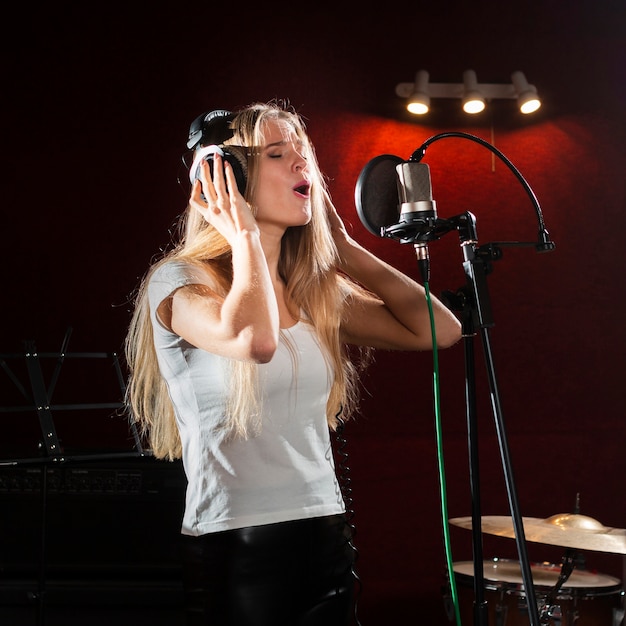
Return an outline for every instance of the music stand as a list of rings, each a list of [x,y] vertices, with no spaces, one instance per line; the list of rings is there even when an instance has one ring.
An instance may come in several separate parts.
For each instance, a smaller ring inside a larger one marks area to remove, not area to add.
[[[0,406],[0,413],[36,412],[42,439],[37,444],[40,456],[0,459],[0,467],[39,466],[41,470],[40,488],[41,498],[41,523],[39,565],[36,597],[38,612],[38,624],[44,624],[46,597],[46,553],[48,489],[48,474],[50,466],[57,466],[76,461],[96,461],[153,456],[144,450],[135,424],[129,420],[128,427],[133,448],[124,452],[97,452],[86,454],[67,453],[57,433],[54,416],[54,411],[95,410],[109,409],[114,412],[124,408],[123,400],[126,388],[117,353],[97,352],[66,352],[72,329],[68,328],[60,351],[51,353],[45,352],[39,353],[33,340],[24,341],[24,353],[0,354],[0,366],[5,372],[20,396],[26,400],[26,404],[15,406]],[[64,363],[75,358],[83,362],[94,360],[103,360],[112,366],[119,390],[119,400],[106,402],[75,402],[55,404],[52,400]],[[28,385],[24,384],[16,372],[16,368],[9,365],[9,361],[22,361],[26,371],[20,373],[28,379]],[[42,363],[51,359],[56,361],[49,381],[46,385]]]

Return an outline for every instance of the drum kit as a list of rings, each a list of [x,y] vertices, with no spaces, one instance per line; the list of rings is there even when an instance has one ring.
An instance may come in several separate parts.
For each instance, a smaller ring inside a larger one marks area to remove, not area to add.
[[[624,567],[626,579],[626,530],[604,526],[593,518],[576,513],[554,515],[548,518],[522,517],[525,538],[529,541],[567,548],[567,556],[560,566],[548,563],[532,563],[530,567],[538,604],[541,624],[552,626],[624,626],[624,592],[620,579],[583,569],[575,569],[573,558],[577,550],[587,550],[624,555]],[[528,612],[525,608],[524,585],[519,562],[496,558],[483,563],[484,589],[488,607],[489,624],[497,626],[520,626],[529,624]],[[473,624],[472,590],[475,565],[471,560],[453,563],[455,579],[458,583],[458,592],[461,618],[464,626]],[[481,532],[507,538],[516,538],[512,518],[508,516],[482,516],[481,521]],[[458,517],[449,520],[450,524],[467,529],[472,529],[472,517]]]

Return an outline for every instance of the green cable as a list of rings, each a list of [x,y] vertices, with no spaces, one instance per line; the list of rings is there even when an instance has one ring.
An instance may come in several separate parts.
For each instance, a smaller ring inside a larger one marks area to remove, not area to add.
[[[439,375],[438,353],[436,339],[434,316],[430,295],[429,284],[425,280],[424,285],[429,312],[433,350],[433,361],[434,365],[433,380],[435,415],[435,422],[437,442],[437,453],[441,501],[441,508],[448,575],[457,626],[461,626],[461,622],[456,584],[453,568],[447,506],[445,473],[443,455],[440,400]]]

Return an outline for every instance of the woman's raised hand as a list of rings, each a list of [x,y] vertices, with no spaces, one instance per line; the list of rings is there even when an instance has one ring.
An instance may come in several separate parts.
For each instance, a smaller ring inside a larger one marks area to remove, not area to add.
[[[232,166],[218,154],[213,154],[213,178],[211,178],[211,169],[206,159],[202,159],[200,165],[200,176],[193,184],[190,199],[191,206],[201,214],[207,222],[217,229],[231,245],[235,237],[240,233],[246,231],[258,231],[258,226],[248,204],[238,189]]]

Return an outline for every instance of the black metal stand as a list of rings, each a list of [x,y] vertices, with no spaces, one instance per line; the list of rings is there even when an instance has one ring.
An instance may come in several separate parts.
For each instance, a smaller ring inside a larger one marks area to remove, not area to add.
[[[387,236],[396,236],[403,242],[422,242],[439,238],[444,234],[453,230],[458,230],[464,256],[463,265],[467,284],[449,297],[449,308],[461,310],[465,352],[466,388],[466,401],[468,434],[470,486],[472,499],[472,532],[475,600],[474,607],[474,622],[480,626],[486,626],[488,622],[486,602],[484,598],[484,582],[480,498],[479,461],[478,461],[474,348],[473,343],[476,333],[480,334],[488,377],[493,415],[495,421],[510,509],[514,525],[517,545],[531,626],[540,626],[539,613],[527,550],[522,519],[515,486],[489,334],[489,328],[494,326],[486,278],[491,269],[491,262],[501,257],[500,244],[477,245],[476,219],[472,213],[468,212],[448,219],[432,218],[424,230],[419,220],[397,224],[386,229]],[[427,264],[421,263],[422,273],[427,272]],[[512,243],[511,245],[536,245]]]
[[[518,501],[506,433],[489,333],[489,328],[494,325],[487,286],[486,276],[491,270],[491,261],[501,258],[498,246],[478,247],[475,218],[469,211],[455,220],[463,249],[466,286],[460,290],[463,304],[463,319],[466,362],[466,394],[470,475],[470,484],[472,496],[472,520],[474,568],[474,589],[475,595],[474,614],[475,624],[487,625],[487,605],[484,599],[484,581],[481,522],[479,467],[478,463],[475,376],[473,337],[477,331],[481,337],[490,391],[493,416],[495,421],[510,509],[512,516],[531,626],[540,626],[539,615],[531,569],[527,553],[523,524]]]
[[[484,586],[483,556],[481,526],[481,505],[479,459],[477,443],[478,439],[476,398],[474,338],[475,332],[472,309],[462,307],[462,332],[464,345],[465,367],[466,423],[467,421],[469,464],[470,490],[472,507],[472,537],[474,572],[474,624],[487,624],[488,620],[487,613],[488,607],[485,599]]]
[[[53,410],[119,409],[123,407],[123,402],[78,403],[59,405],[53,405],[51,399],[64,361],[69,358],[90,359],[112,359],[120,388],[121,398],[125,395],[125,383],[116,353],[67,353],[67,347],[72,329],[68,329],[60,351],[56,353],[38,353],[34,341],[24,342],[24,354],[0,354],[0,366],[7,374],[28,404],[22,406],[0,407],[0,413],[30,411],[37,411],[42,437],[39,447],[42,452],[42,457],[11,459],[0,459],[0,466],[10,466],[41,465],[41,512],[40,557],[36,597],[32,598],[37,601],[37,624],[41,626],[45,625],[46,591],[48,489],[48,467],[52,465],[56,466],[73,461],[95,461],[120,458],[136,458],[150,455],[144,452],[135,424],[129,423],[134,442],[134,450],[129,452],[79,455],[65,455],[59,440],[53,418]],[[15,358],[25,360],[30,386],[30,394],[25,388],[6,361]],[[56,358],[56,366],[47,387],[45,381],[40,361],[45,358]]]
[[[360,176],[357,185],[357,209],[364,224],[372,233],[414,245],[420,271],[425,282],[429,280],[429,261],[427,244],[454,230],[458,231],[464,255],[465,286],[450,296],[451,309],[461,310],[465,349],[466,395],[472,517],[475,598],[474,613],[475,622],[482,626],[487,623],[487,613],[484,598],[484,586],[477,435],[475,373],[473,338],[480,333],[489,383],[493,415],[495,420],[510,509],[513,520],[531,626],[539,626],[539,614],[527,552],[523,524],[516,493],[488,328],[493,325],[486,278],[491,268],[491,262],[500,258],[502,246],[532,246],[539,252],[552,251],[555,247],[546,230],[540,205],[528,183],[508,158],[496,148],[484,140],[468,133],[454,131],[437,134],[426,140],[411,156],[408,161],[389,155],[382,155],[368,164]],[[430,188],[430,177],[416,169],[431,144],[441,139],[453,137],[472,140],[493,152],[510,170],[524,188],[535,210],[538,223],[538,238],[536,242],[502,242],[478,246],[475,216],[469,212],[447,219],[438,218]],[[378,189],[371,196],[364,190],[369,180],[373,188],[392,178],[385,173],[388,166],[396,170],[397,194],[389,199]],[[400,219],[397,223],[388,225],[395,215]],[[402,167],[402,179],[398,176]],[[542,620],[547,617],[543,611]]]

